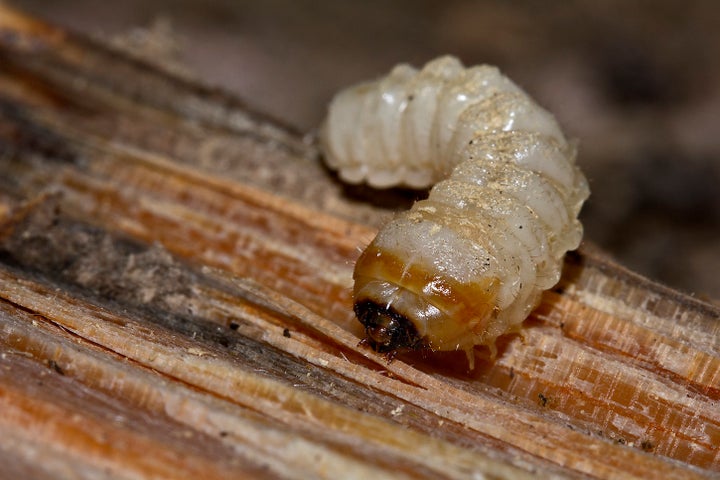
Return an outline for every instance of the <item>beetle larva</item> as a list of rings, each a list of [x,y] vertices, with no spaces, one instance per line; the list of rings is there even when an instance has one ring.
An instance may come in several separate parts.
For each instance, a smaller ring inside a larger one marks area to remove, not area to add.
[[[542,292],[558,282],[565,252],[578,247],[583,229],[576,216],[589,193],[586,179],[575,165],[575,147],[567,142],[553,117],[493,66],[464,67],[456,58],[446,56],[432,61],[419,71],[407,65],[399,65],[385,78],[351,87],[337,95],[330,105],[328,117],[321,130],[321,140],[327,163],[350,183],[366,182],[375,187],[403,185],[419,188],[433,186],[428,196],[385,226],[358,259],[354,272],[354,311],[367,332],[367,342],[378,351],[393,355],[399,349],[464,350],[473,369],[475,344],[488,346],[494,357],[496,337],[516,330],[539,302]]]

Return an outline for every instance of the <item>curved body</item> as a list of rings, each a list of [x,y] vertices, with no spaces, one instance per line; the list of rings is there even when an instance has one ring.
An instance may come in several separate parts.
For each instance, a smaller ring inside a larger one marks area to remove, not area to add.
[[[355,264],[355,312],[366,329],[369,344],[379,351],[392,352],[405,348],[465,351],[472,368],[474,345],[487,345],[494,354],[496,337],[517,329],[540,300],[541,293],[559,281],[564,253],[579,246],[583,229],[576,216],[589,193],[587,182],[575,164],[575,147],[567,142],[553,117],[492,66],[465,67],[454,57],[440,57],[419,71],[407,65],[397,65],[387,77],[349,88],[335,96],[320,135],[327,162],[346,182],[366,182],[377,188],[402,185],[419,188],[433,185],[428,197],[398,216],[382,229]]]

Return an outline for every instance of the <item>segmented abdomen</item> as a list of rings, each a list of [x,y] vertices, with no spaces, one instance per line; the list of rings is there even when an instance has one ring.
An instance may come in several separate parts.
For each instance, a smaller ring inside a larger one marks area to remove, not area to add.
[[[418,71],[407,65],[396,66],[386,78],[346,89],[334,98],[320,136],[327,161],[345,181],[383,187],[403,184],[413,187],[433,186],[426,200],[419,201],[384,227],[360,257],[355,268],[355,311],[365,326],[370,344],[380,351],[427,347],[434,350],[465,350],[472,366],[474,345],[488,345],[493,351],[497,336],[516,329],[539,302],[541,293],[558,282],[565,252],[579,246],[583,229],[576,216],[589,193],[587,182],[575,164],[575,149],[564,137],[553,117],[492,66],[466,68],[454,57],[440,57]]]

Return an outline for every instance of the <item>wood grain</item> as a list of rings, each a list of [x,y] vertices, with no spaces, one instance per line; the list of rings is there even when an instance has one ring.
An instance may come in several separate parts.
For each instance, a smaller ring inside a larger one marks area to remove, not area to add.
[[[391,363],[357,344],[362,333],[352,314],[350,292],[353,261],[389,213],[394,193],[371,205],[360,202],[368,194],[341,186],[321,165],[313,143],[226,94],[171,75],[93,41],[40,23],[0,6],[0,333],[1,476],[223,478],[233,475],[280,478],[338,477],[521,478],[533,476],[623,478],[710,478],[720,473],[720,313],[717,308],[653,283],[620,267],[588,244],[567,259],[562,280],[526,322],[523,335],[505,336],[494,362],[486,355],[473,372],[466,372],[464,354],[404,355]]]

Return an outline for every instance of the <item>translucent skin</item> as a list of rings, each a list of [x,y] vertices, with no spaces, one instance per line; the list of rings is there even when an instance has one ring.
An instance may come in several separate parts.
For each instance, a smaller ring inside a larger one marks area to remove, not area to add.
[[[575,148],[567,143],[555,120],[494,67],[482,66],[465,69],[455,57],[440,57],[419,71],[401,64],[383,79],[349,88],[335,96],[320,135],[327,162],[345,180],[352,183],[366,182],[375,187],[406,185],[419,188],[434,185],[428,196],[385,226],[358,260],[354,271],[356,312],[366,327],[370,343],[376,350],[392,352],[397,348],[423,348],[465,351],[472,368],[474,345],[487,345],[493,353],[497,336],[516,330],[539,302],[541,293],[558,282],[565,252],[579,246],[583,229],[576,216],[589,193],[587,182],[575,164]]]

